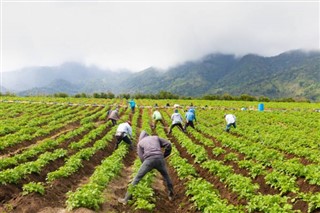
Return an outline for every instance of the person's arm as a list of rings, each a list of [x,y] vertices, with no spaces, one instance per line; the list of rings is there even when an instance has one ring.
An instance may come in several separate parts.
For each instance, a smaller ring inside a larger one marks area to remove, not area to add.
[[[130,138],[133,139],[132,136],[132,129],[130,125],[128,123],[128,127],[127,130],[128,128],[128,133]]]
[[[161,147],[164,148],[165,148],[164,154],[164,158],[165,158],[171,154],[172,147],[170,142],[162,138],[159,138],[160,144]]]
[[[144,149],[138,144],[137,148],[137,152],[139,157],[142,163],[144,160],[143,156],[144,152]]]
[[[185,115],[185,118],[187,124],[188,122],[188,111]]]

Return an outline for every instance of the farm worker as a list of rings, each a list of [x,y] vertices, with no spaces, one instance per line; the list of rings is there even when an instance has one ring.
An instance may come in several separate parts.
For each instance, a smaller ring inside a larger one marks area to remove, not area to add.
[[[192,103],[191,103],[189,108],[188,111],[192,112],[195,116],[195,108],[194,108]]]
[[[130,145],[130,150],[133,150],[133,145],[131,139],[132,141],[132,131],[131,122],[129,121],[122,123],[118,126],[115,136],[117,141],[116,144],[115,149],[117,149],[122,140],[123,141],[128,144]]]
[[[196,121],[195,113],[194,113],[195,111],[190,108],[186,113],[185,118],[186,118],[186,122],[184,128],[185,131],[187,127],[190,126],[194,129],[195,128],[194,125],[194,121]]]
[[[227,123],[225,131],[228,132],[229,132],[231,127],[232,125],[235,129],[236,127],[236,116],[232,114],[225,114],[224,117]]]
[[[135,101],[132,99],[127,103],[129,103],[132,113],[134,113],[136,104],[135,105]]]
[[[181,115],[176,108],[175,110],[171,117],[172,123],[172,125],[170,127],[169,134],[171,134],[173,127],[178,126],[183,132],[184,130],[182,125],[182,121],[183,119]]]
[[[168,173],[165,162],[165,158],[170,155],[172,147],[170,142],[166,140],[155,135],[149,136],[147,132],[143,130],[139,137],[139,141],[137,145],[137,152],[142,164],[132,182],[131,185],[134,186],[139,183],[140,180],[150,171],[154,169],[158,170],[161,174],[165,180],[168,191],[168,197],[170,201],[173,199],[173,185]],[[125,204],[132,198],[132,195],[127,191],[124,198],[118,198],[118,202]],[[162,148],[164,148],[164,153],[162,149]]]
[[[157,128],[156,127],[157,122],[161,122],[163,124],[162,120],[162,116],[160,112],[157,110],[155,110],[152,116],[153,120],[154,120],[153,127],[153,128]]]
[[[114,127],[116,125],[117,121],[117,120],[121,119],[119,117],[119,110],[117,107],[116,109],[111,111],[112,112],[108,111],[108,116],[107,120],[111,120]]]

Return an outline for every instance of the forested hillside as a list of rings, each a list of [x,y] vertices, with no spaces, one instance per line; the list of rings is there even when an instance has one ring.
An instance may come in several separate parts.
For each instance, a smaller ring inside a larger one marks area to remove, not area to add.
[[[248,94],[254,96],[265,96],[271,98],[283,98],[290,97],[298,99],[308,99],[314,101],[320,101],[320,52],[316,51],[310,52],[296,50],[294,51],[289,51],[273,57],[267,57],[251,54],[240,57],[229,54],[209,54],[198,60],[194,61],[189,61],[166,70],[161,70],[151,67],[145,70],[138,72],[120,71],[116,72],[108,70],[103,70],[96,67],[88,67],[80,64],[72,63],[67,63],[57,67],[44,67],[28,68],[15,72],[3,73],[3,85],[6,91],[14,92],[20,95],[28,95],[51,94],[58,92],[64,92],[73,95],[78,93],[111,92],[116,94],[123,93],[157,93],[161,90],[184,96],[202,96],[206,94],[226,94],[235,95]]]

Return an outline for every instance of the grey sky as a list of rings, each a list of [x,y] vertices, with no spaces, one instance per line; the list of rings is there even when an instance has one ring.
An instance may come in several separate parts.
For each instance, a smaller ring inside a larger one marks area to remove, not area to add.
[[[111,2],[12,2],[3,0],[2,5],[2,71],[9,71],[28,66],[58,65],[67,61],[75,61],[84,63],[88,65],[96,65],[104,69],[112,69],[125,68],[137,71],[153,66],[164,69],[187,60],[196,60],[209,53],[233,53],[239,55],[250,53],[255,53],[266,56],[276,55],[287,50],[298,49],[320,49],[319,14],[319,1],[299,2],[237,2],[233,1],[225,2]]]

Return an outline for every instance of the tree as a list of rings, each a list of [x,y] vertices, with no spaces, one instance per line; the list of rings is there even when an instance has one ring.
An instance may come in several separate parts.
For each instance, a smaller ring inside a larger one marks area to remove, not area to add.
[[[243,94],[240,96],[240,100],[247,101],[255,101],[258,100],[254,97],[247,94]]]
[[[65,93],[59,92],[61,93],[56,93],[55,92],[54,97],[58,97],[65,98],[69,96],[67,93]]]
[[[77,94],[73,97],[78,98],[86,98],[89,96],[85,93],[79,93],[81,94]]]
[[[93,97],[96,98],[100,98],[100,94],[98,93],[93,93]]]

